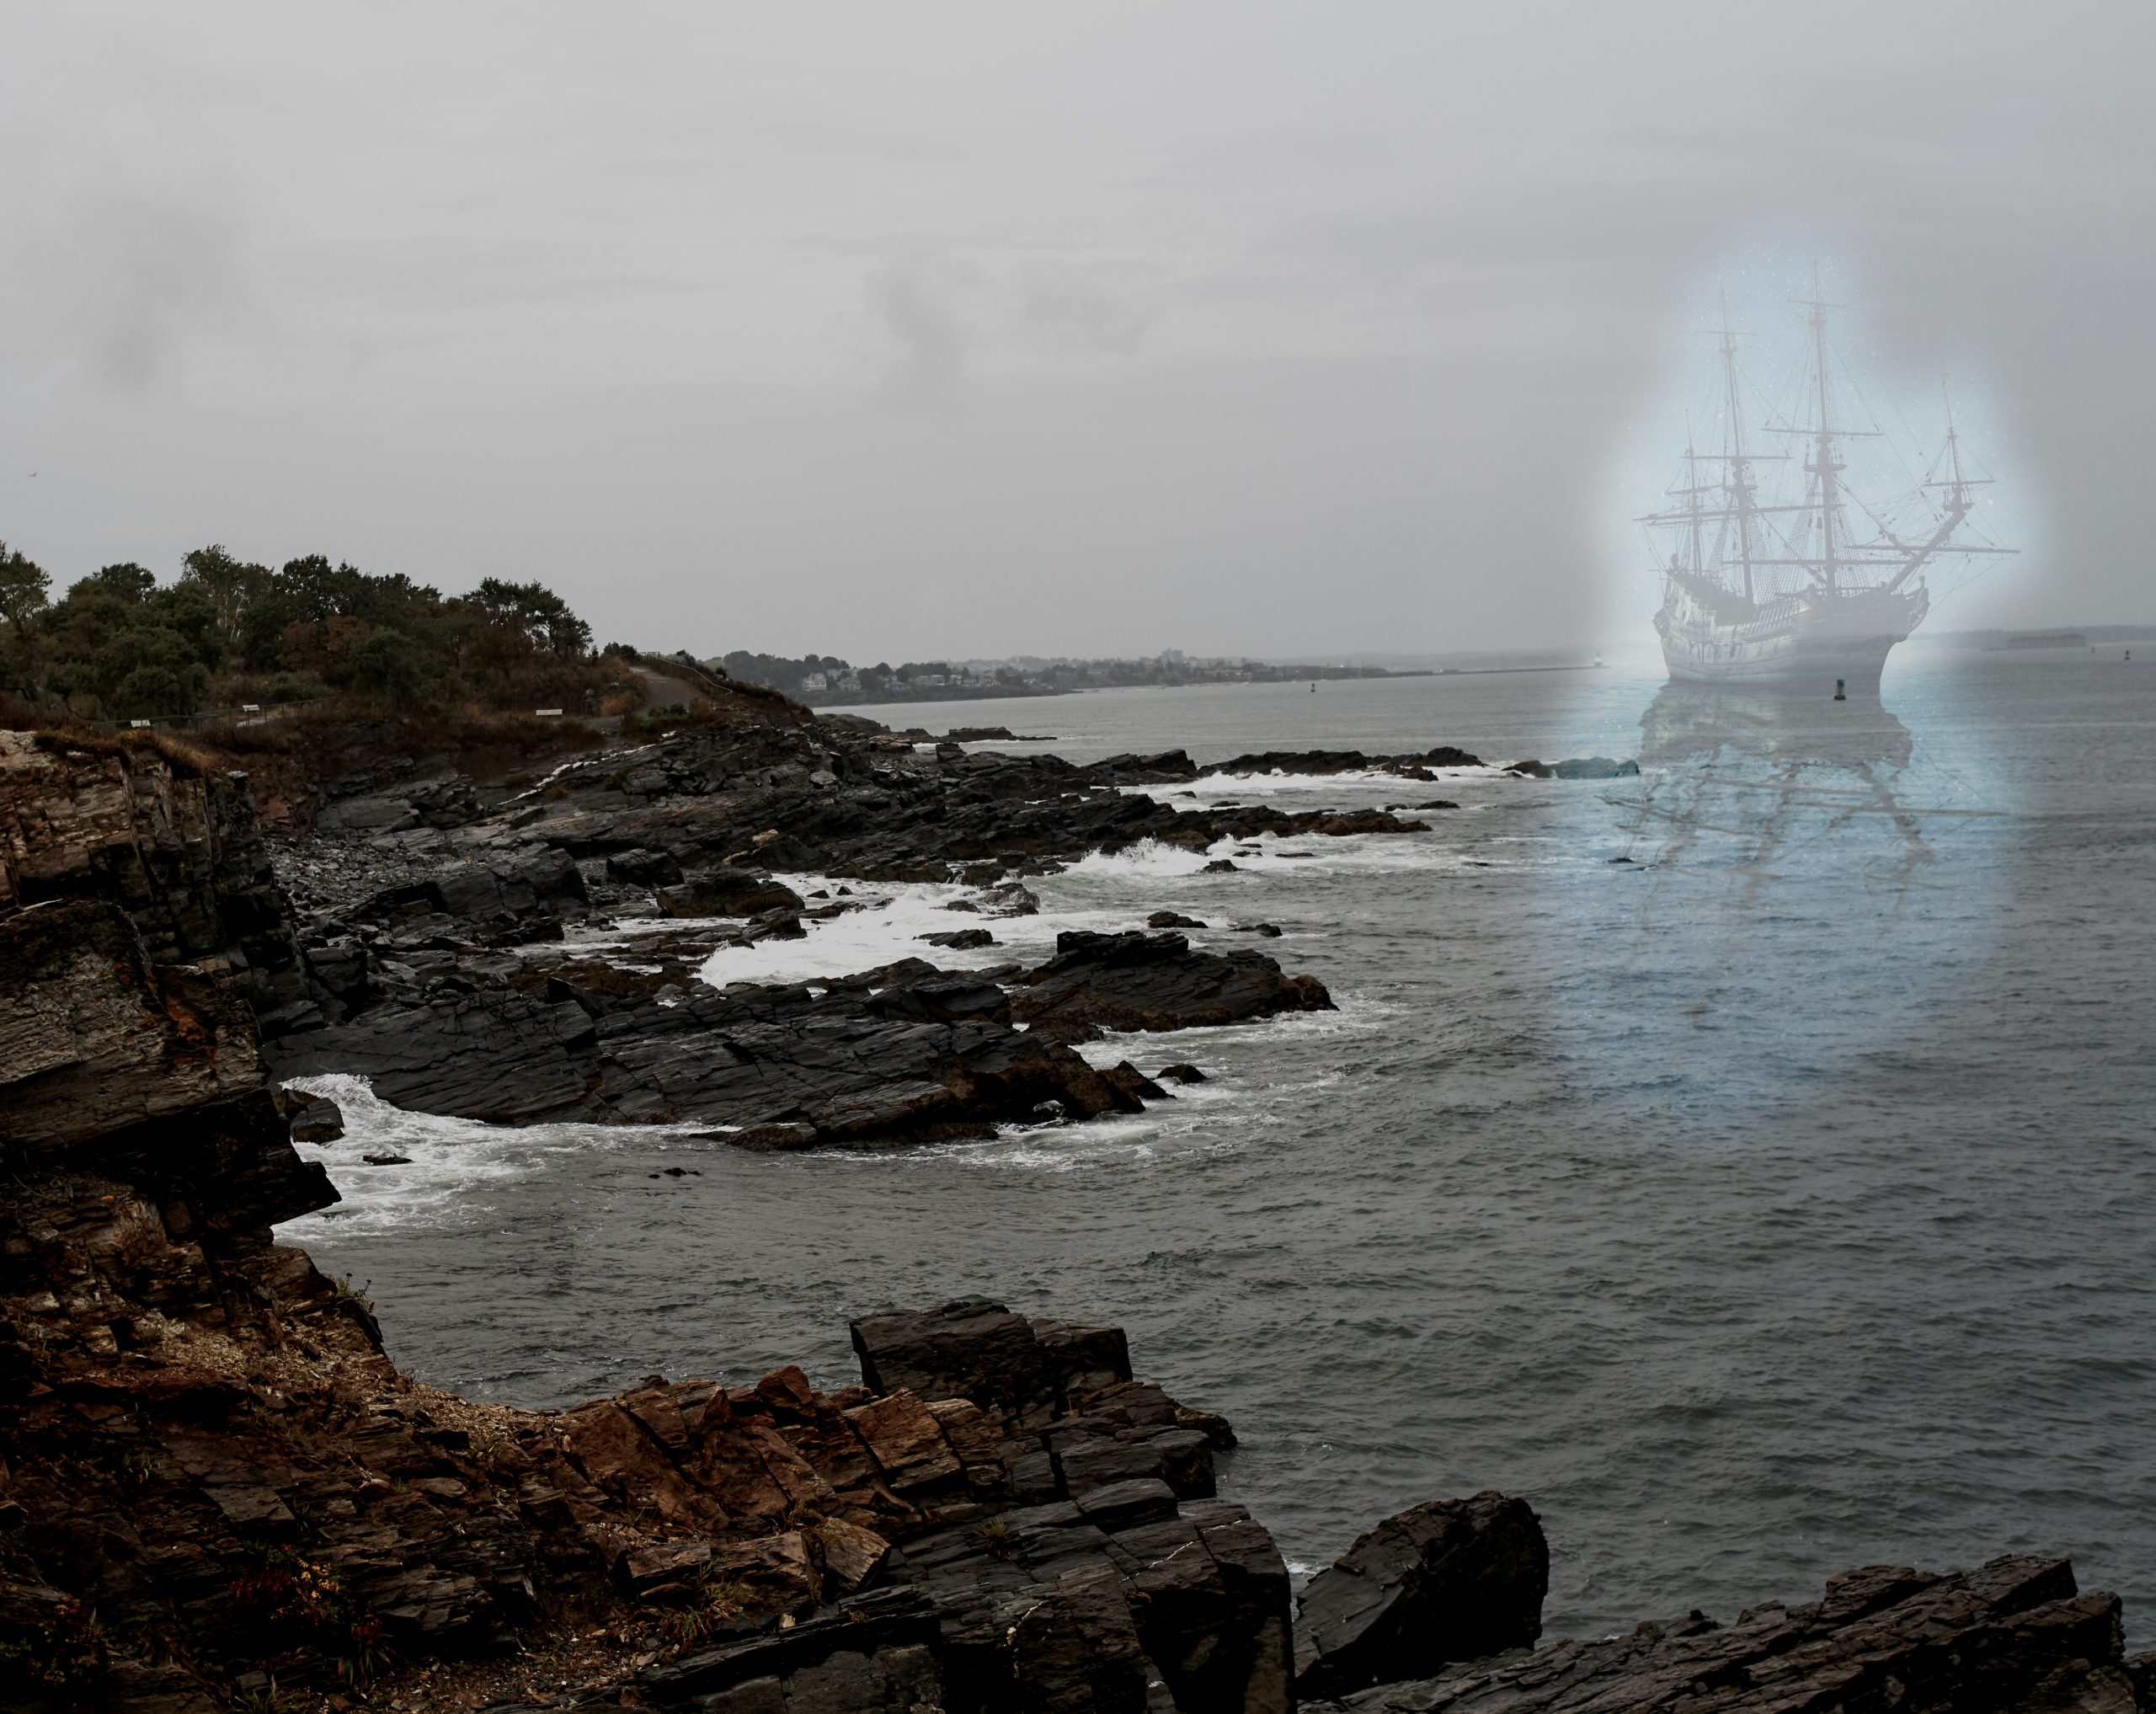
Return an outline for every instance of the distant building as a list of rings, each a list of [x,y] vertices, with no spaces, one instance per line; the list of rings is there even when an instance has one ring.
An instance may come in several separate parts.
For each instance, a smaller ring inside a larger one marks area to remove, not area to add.
[[[829,687],[827,675],[822,672],[808,674],[803,680],[803,689],[814,691],[824,691]]]
[[[1178,649],[1168,649],[1161,651],[1158,658],[1161,665],[1177,666],[1183,665],[1187,658],[1184,651]]]

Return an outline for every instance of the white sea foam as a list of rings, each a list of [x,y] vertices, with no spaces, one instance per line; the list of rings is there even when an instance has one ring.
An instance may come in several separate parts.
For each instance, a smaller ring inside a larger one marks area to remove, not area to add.
[[[484,1211],[488,1186],[525,1177],[543,1167],[550,1156],[616,1145],[625,1134],[621,1128],[579,1124],[513,1128],[401,1109],[377,1097],[365,1077],[334,1074],[292,1079],[289,1086],[334,1099],[344,1116],[345,1135],[328,1144],[295,1144],[302,1157],[323,1163],[343,1199],[332,1208],[302,1218],[304,1223],[335,1220],[340,1236],[463,1223]],[[409,1164],[371,1167],[363,1157],[368,1154],[405,1156]]]
[[[1375,789],[1399,795],[1446,782],[1495,781],[1508,777],[1501,767],[1487,766],[1432,768],[1433,780],[1413,779],[1379,770],[1360,770],[1325,774],[1291,773],[1279,771],[1251,774],[1208,774],[1190,781],[1122,787],[1124,793],[1150,795],[1167,802],[1185,795],[1204,800],[1225,798],[1231,800],[1294,793],[1321,793],[1346,788]]]

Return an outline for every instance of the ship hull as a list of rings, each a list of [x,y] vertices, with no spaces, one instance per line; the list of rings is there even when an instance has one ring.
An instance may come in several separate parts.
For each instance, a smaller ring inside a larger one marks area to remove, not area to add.
[[[1692,683],[1782,684],[1838,680],[1860,686],[1876,686],[1892,647],[1909,636],[1928,611],[1928,595],[1922,587],[1893,592],[1875,590],[1785,597],[1743,612],[1732,612],[1729,601],[1705,599],[1673,582],[1656,623],[1671,680]]]

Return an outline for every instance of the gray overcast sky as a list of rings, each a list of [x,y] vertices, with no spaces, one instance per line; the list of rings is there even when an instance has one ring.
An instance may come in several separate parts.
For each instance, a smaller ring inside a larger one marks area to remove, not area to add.
[[[312,550],[461,590],[487,574],[543,578],[611,637],[648,646],[835,652],[859,660],[1023,652],[1326,652],[1538,643],[1643,629],[1653,598],[1614,520],[1651,504],[1688,361],[1704,283],[1758,260],[1825,252],[1867,310],[1870,360],[1922,394],[1951,369],[1969,389],[2030,552],[1940,609],[1934,625],[2156,620],[2148,548],[2156,386],[2156,8],[2134,4],[1430,4],[454,6],[6,6],[0,24],[0,533],[66,580],[119,558],[173,575],[183,551],[211,540],[272,563]]]

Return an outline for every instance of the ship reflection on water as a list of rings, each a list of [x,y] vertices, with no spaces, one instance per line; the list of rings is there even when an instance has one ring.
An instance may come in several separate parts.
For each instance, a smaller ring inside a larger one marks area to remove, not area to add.
[[[1636,816],[1630,830],[1644,841],[1661,837],[1660,861],[1681,861],[1706,842],[1731,838],[1752,849],[1731,852],[1752,872],[1790,853],[1801,841],[1834,840],[1870,873],[1881,862],[1905,868],[1930,860],[1920,813],[1905,805],[1899,794],[1912,766],[1915,745],[1908,727],[1881,702],[1876,688],[1858,687],[1836,701],[1813,686],[1723,686],[1672,681],[1663,686],[1641,718],[1641,763],[1646,787],[1630,803]]]
[[[1641,716],[1640,776],[1605,793],[1624,841],[1615,863],[1637,867],[1621,916],[1622,976],[1649,984],[1662,1021],[1740,1037],[1748,1045],[1747,1076],[1764,1073],[1778,1057],[1787,1071],[1874,1053],[1919,1032],[1979,933],[1998,813],[1867,686],[1835,701],[1831,680],[1821,685],[1752,686],[1668,682]],[[1696,1069],[1726,1092],[1732,1068],[1718,1056]],[[1689,1056],[1675,1040],[1665,1040],[1677,1070]]]

